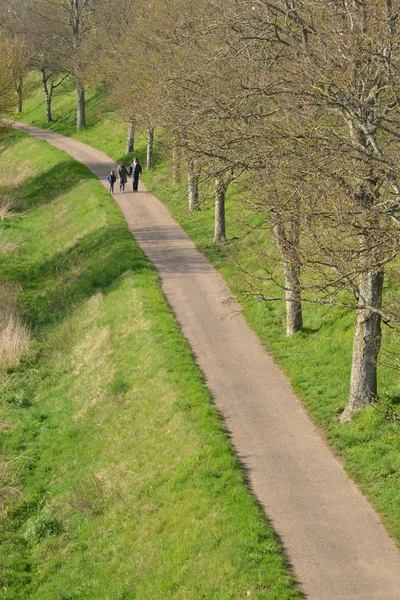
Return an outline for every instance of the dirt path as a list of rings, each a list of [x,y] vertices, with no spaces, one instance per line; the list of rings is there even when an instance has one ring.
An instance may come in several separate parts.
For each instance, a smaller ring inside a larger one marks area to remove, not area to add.
[[[279,535],[295,574],[307,598],[315,600],[400,600],[400,553],[380,522],[379,518],[331,453],[310,421],[286,378],[263,349],[257,337],[248,327],[220,276],[171,217],[163,205],[140,184],[139,193],[116,194],[115,198],[134,237],[156,267],[162,279],[164,293],[174,311],[226,424],[255,494]],[[17,123],[16,128],[43,140],[65,151],[78,161],[88,166],[105,186],[107,172],[116,165],[104,154],[70,138]]]

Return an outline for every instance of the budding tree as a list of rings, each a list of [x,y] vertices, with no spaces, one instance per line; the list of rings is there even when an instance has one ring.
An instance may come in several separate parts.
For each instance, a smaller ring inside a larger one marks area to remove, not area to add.
[[[10,111],[14,103],[15,96],[14,95],[14,83],[12,70],[13,58],[12,50],[9,43],[9,38],[0,29],[0,118],[4,118]]]

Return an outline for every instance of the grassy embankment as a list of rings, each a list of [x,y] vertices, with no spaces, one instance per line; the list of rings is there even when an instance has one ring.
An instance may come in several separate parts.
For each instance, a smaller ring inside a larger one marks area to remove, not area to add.
[[[374,504],[392,534],[400,544],[400,424],[389,420],[375,408],[369,408],[355,416],[353,424],[339,425],[338,418],[346,403],[348,394],[354,319],[353,311],[335,308],[327,312],[325,308],[304,304],[305,331],[287,339],[284,328],[285,315],[283,303],[264,303],[243,300],[245,316],[267,348],[290,378],[297,394],[301,397],[316,423],[324,428],[335,451],[344,458],[347,471]],[[239,186],[231,188],[228,193],[227,218],[228,243],[220,247],[212,245],[213,221],[213,207],[211,202],[205,203],[199,212],[191,216],[187,214],[185,197],[178,188],[171,185],[171,170],[168,161],[160,158],[150,172],[144,175],[144,182],[168,207],[171,212],[220,271],[234,292],[239,292],[242,286],[242,279],[235,263],[244,268],[252,265],[253,259],[247,245],[243,243],[244,229],[238,224],[243,214]],[[88,106],[90,117],[87,130],[78,133],[74,131],[75,106],[71,87],[57,97],[57,122],[50,126],[56,130],[75,137],[107,152],[116,160],[122,158],[125,145],[125,125],[113,120],[113,115],[103,116],[101,94],[93,92]],[[379,367],[379,384],[383,400],[387,397],[394,408],[400,411],[399,374],[392,370]],[[26,104],[23,120],[45,127],[43,102],[40,90]],[[135,151],[143,160],[145,151],[144,139],[140,138]],[[385,343],[390,346],[389,331],[385,329]]]
[[[0,598],[4,600],[144,600],[162,598],[235,600],[246,597],[287,600],[301,597],[292,584],[279,543],[247,488],[242,473],[188,347],[164,299],[155,270],[136,245],[109,195],[85,168],[48,145],[14,132],[1,140],[0,189],[14,199],[13,216],[0,221],[3,239],[17,246],[0,260],[1,285],[17,290],[20,307],[32,333],[31,351],[16,367],[1,371],[0,473]]]

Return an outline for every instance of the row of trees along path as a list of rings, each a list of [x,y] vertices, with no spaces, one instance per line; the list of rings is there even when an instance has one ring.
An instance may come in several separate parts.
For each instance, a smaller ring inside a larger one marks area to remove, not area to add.
[[[400,591],[400,555],[373,509],[346,475],[340,463],[333,457],[320,433],[313,426],[285,377],[276,367],[246,323],[220,276],[156,198],[146,191],[142,183],[138,194],[116,194],[116,200],[134,237],[156,267],[161,277],[164,291],[190,344],[228,430],[255,494],[279,535],[297,578],[307,598],[314,600],[398,600]],[[105,154],[75,140],[47,131],[16,123],[16,128],[60,148],[85,165],[107,186],[104,176],[115,164]]]
[[[22,109],[24,82],[29,69],[39,71],[44,95],[46,120],[51,122],[53,93],[60,91],[66,78],[70,78],[76,89],[76,129],[85,126],[85,88],[100,83],[108,93],[108,102],[127,123],[127,153],[133,149],[135,130],[148,130],[148,166],[151,162],[155,126],[163,128],[165,140],[173,158],[175,182],[179,181],[182,164],[188,176],[188,212],[194,212],[200,207],[199,182],[210,181],[215,188],[215,243],[226,241],[225,198],[229,185],[240,180],[242,199],[252,214],[249,225],[257,243],[257,231],[270,228],[276,246],[255,243],[253,249],[258,265],[244,276],[245,293],[267,301],[285,299],[288,336],[303,329],[303,303],[352,308],[355,314],[354,338],[348,402],[340,420],[350,421],[353,413],[378,399],[377,372],[380,354],[398,370],[398,359],[386,346],[388,325],[397,336],[400,322],[400,305],[398,300],[400,231],[400,178],[398,170],[398,141],[400,134],[399,70],[400,60],[400,24],[398,3],[386,0],[320,2],[316,0],[249,1],[176,0],[18,0],[0,0],[0,69],[8,63],[18,111]],[[274,286],[266,292],[265,281],[272,281]],[[382,322],[385,326],[382,350]]]

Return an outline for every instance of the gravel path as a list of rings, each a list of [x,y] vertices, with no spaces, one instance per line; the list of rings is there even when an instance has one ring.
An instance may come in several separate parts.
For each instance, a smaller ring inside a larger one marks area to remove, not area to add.
[[[238,455],[246,471],[252,489],[280,537],[296,577],[307,598],[314,600],[400,600],[400,553],[382,525],[378,516],[347,475],[309,419],[286,378],[263,349],[257,337],[246,324],[221,277],[172,218],[162,204],[140,184],[139,193],[116,193],[115,199],[133,236],[156,267],[161,277],[164,292],[192,349],[230,434]],[[16,128],[60,148],[85,165],[106,185],[105,176],[116,164],[103,153],[70,138],[23,124],[15,124]]]

